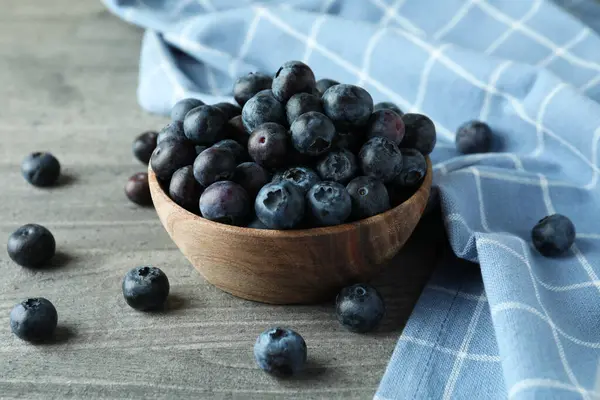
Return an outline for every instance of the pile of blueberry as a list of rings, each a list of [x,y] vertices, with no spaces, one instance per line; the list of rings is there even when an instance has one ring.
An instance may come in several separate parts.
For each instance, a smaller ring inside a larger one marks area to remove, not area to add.
[[[302,62],[292,61],[283,65],[273,77],[257,73],[242,77],[235,84],[234,97],[239,106],[228,103],[206,105],[196,98],[179,101],[172,109],[171,122],[159,132],[148,131],[138,136],[133,144],[133,153],[142,163],[150,165],[172,200],[184,208],[213,221],[261,229],[288,229],[335,225],[379,214],[407,199],[421,183],[426,173],[426,157],[436,144],[435,126],[429,118],[420,114],[405,114],[394,104],[385,102],[374,105],[370,93],[359,87],[325,79],[316,81],[312,70]],[[274,327],[260,334],[254,346],[255,359],[263,370],[281,377],[293,375],[302,370],[307,360],[307,346],[302,336],[290,329]],[[340,323],[351,332],[366,333],[376,328],[385,314],[384,301],[376,289],[366,283],[343,288],[336,298],[336,314]],[[169,295],[170,283],[164,271],[151,266],[140,266],[129,271],[122,280],[121,288],[126,303],[136,310],[151,311],[163,308]],[[52,338],[58,322],[57,310],[49,300],[39,297],[26,299],[15,306],[10,313],[10,328],[18,338],[32,342],[46,341]],[[11,234],[7,244],[8,254],[15,263],[28,268],[42,268],[49,265],[56,252],[56,240],[49,230],[39,224],[26,224]],[[575,227],[567,217],[555,213],[540,220],[531,231],[533,245],[544,256],[558,256],[569,250],[575,239]],[[60,162],[50,153],[35,152],[22,162],[22,174],[29,183],[38,187],[50,187],[58,182],[61,170]],[[491,128],[483,122],[473,120],[460,126],[456,135],[456,148],[460,153],[469,154],[490,151],[493,137]],[[141,205],[152,205],[146,171],[130,176],[124,191],[132,202]]]
[[[184,99],[174,105],[171,114],[171,122],[160,131],[156,138],[157,145],[150,158],[150,165],[172,200],[184,208],[210,220],[233,225],[267,229],[294,229],[336,225],[369,217],[383,212],[407,199],[421,183],[427,171],[426,157],[436,144],[436,128],[429,118],[420,114],[405,114],[392,103],[373,104],[372,96],[363,88],[326,79],[316,81],[310,66],[298,61],[291,61],[284,64],[273,77],[258,73],[251,73],[237,80],[232,92],[238,105],[226,103],[207,105],[197,99]],[[143,149],[144,160],[154,141],[154,137],[139,137],[133,149]]]

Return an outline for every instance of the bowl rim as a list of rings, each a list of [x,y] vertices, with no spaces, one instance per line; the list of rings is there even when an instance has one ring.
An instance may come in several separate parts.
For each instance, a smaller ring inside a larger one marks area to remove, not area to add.
[[[232,234],[261,238],[276,237],[282,237],[291,239],[309,236],[329,236],[354,231],[360,227],[365,226],[377,225],[398,212],[400,208],[405,207],[410,203],[414,203],[418,195],[431,189],[433,169],[430,158],[426,155],[427,168],[427,172],[421,184],[412,196],[402,203],[384,212],[358,221],[332,226],[301,229],[282,230],[270,229],[260,229],[230,225],[212,221],[197,215],[185,209],[173,201],[165,192],[159,183],[150,163],[148,165],[148,178],[152,200],[155,210],[157,201],[167,203],[176,208],[188,218],[193,220],[197,223],[211,228],[223,230]]]

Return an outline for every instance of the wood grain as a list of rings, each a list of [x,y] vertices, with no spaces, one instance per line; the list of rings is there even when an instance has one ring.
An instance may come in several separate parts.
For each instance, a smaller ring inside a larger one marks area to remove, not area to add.
[[[111,16],[98,1],[46,0],[0,0],[0,188],[0,236],[5,238],[22,223],[35,222],[46,225],[56,237],[59,254],[52,269],[33,271],[15,266],[4,251],[0,252],[0,344],[0,399],[372,399],[403,326],[434,264],[441,230],[438,219],[425,219],[388,269],[373,282],[387,301],[387,315],[380,330],[368,336],[345,332],[336,321],[331,303],[307,306],[272,306],[238,299],[214,287],[201,277],[172,242],[152,208],[141,208],[129,203],[122,191],[128,176],[146,169],[131,156],[131,141],[144,130],[160,128],[167,120],[142,112],[135,99],[141,32]],[[278,324],[298,330],[307,340],[310,364],[305,375],[289,381],[273,380],[255,367],[251,348],[258,332]],[[54,344],[34,347],[15,338],[10,331],[7,317],[14,303],[28,296],[45,296],[56,305],[59,316],[59,334]],[[120,291],[121,278],[130,268],[148,263],[164,269],[172,285],[168,311],[156,314],[142,314],[126,306]],[[25,154],[37,150],[51,150],[60,160],[69,179],[53,190],[38,190],[26,184],[20,176],[19,165]]]
[[[151,168],[148,173],[152,198],[160,220],[172,239],[195,268],[210,282],[224,291],[245,299],[274,304],[300,304],[313,303],[330,299],[343,287],[349,284],[371,280],[397,254],[413,232],[426,206],[432,182],[432,163],[428,159],[428,173],[418,190],[407,200],[398,206],[384,213],[356,222],[330,227],[286,231],[249,229],[213,222],[190,213],[173,202],[163,190]]]

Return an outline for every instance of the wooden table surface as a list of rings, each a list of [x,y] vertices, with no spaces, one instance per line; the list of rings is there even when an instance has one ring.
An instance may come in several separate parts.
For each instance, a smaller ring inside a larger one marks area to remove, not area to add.
[[[434,262],[439,226],[434,222],[423,223],[393,266],[375,282],[387,302],[387,316],[380,330],[367,336],[348,333],[336,321],[332,304],[309,306],[269,306],[237,299],[216,289],[202,279],[171,242],[152,208],[138,208],[126,200],[122,188],[129,175],[146,169],[131,156],[131,140],[143,130],[160,128],[167,119],[144,113],[136,103],[137,65],[141,32],[110,15],[98,1],[44,0],[0,0],[0,216],[0,236],[5,238],[22,224],[33,222],[47,226],[56,236],[58,252],[51,269],[32,271],[13,264],[4,250],[0,255],[0,313],[5,319],[0,325],[0,398],[55,399],[80,398],[195,398],[225,399],[314,398],[372,399],[403,326]],[[309,367],[304,375],[284,382],[267,376],[255,366],[251,349],[258,333],[274,324],[293,328],[305,337],[309,351]],[[127,269],[143,264],[152,264],[165,270],[171,282],[170,311],[154,314],[139,313],[128,307],[122,298],[120,282]],[[35,346],[20,341],[10,331],[7,314],[21,298],[44,296],[54,303],[59,313],[59,327],[55,343]],[[20,176],[20,162],[27,153],[41,150],[52,151],[65,167],[60,187],[46,190],[34,189]]]

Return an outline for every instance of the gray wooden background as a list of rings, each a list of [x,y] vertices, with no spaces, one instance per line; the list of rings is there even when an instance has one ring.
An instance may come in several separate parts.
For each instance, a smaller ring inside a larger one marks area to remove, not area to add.
[[[160,128],[167,120],[144,113],[136,103],[137,64],[141,32],[110,15],[97,0],[0,0],[0,236],[5,238],[20,225],[31,222],[43,224],[55,234],[59,252],[51,269],[31,272],[12,263],[4,250],[0,254],[0,348],[0,398],[56,399],[79,398],[201,398],[222,399],[317,398],[372,399],[403,325],[432,267],[440,228],[431,222],[422,224],[413,240],[394,265],[376,283],[386,298],[388,314],[384,324],[375,334],[359,335],[348,333],[337,323],[331,305],[279,307],[243,301],[224,293],[206,283],[173,245],[152,209],[143,209],[130,204],[122,192],[127,177],[145,168],[130,155],[131,140],[143,130]],[[301,333],[308,343],[310,364],[304,375],[284,382],[271,378],[255,367],[251,348],[258,333],[273,325],[289,326]],[[142,314],[126,306],[119,287],[124,272],[142,263],[160,267],[168,274],[172,289],[168,313]],[[25,297],[44,296],[54,302],[60,316],[56,343],[36,346],[20,341],[10,333],[8,315],[13,305]],[[42,150],[52,151],[65,167],[61,186],[50,190],[34,189],[21,178],[19,164],[27,153]]]

